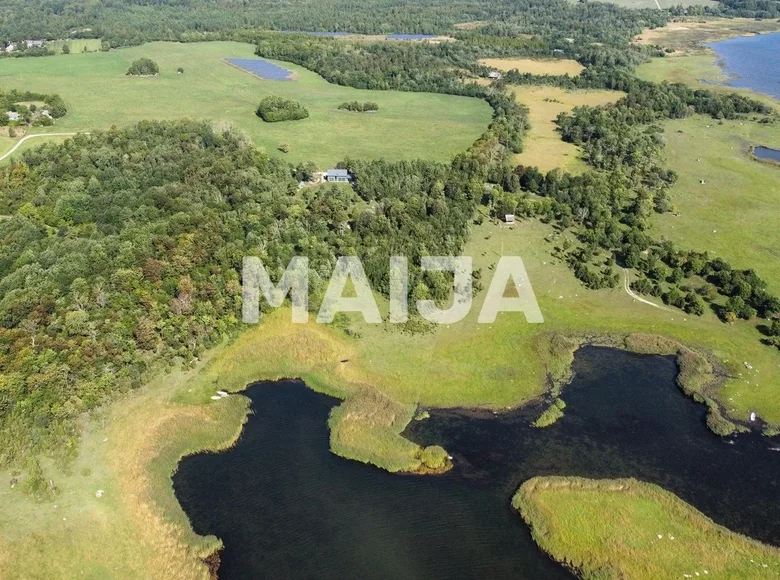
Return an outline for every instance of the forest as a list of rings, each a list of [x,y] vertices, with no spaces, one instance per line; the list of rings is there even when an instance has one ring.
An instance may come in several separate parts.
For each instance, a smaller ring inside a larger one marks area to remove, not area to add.
[[[570,37],[583,45],[596,41],[612,45],[623,43],[646,27],[663,26],[671,16],[681,14],[714,15],[772,18],[780,16],[779,0],[725,0],[714,7],[678,7],[667,12],[658,10],[633,10],[598,2],[568,2],[564,0],[498,0],[491,2],[476,0],[455,0],[444,3],[433,0],[422,0],[413,4],[396,0],[372,0],[356,3],[345,0],[296,0],[291,3],[280,3],[267,0],[249,0],[239,3],[228,0],[106,0],[99,2],[88,0],[51,1],[47,0],[0,0],[0,41],[20,41],[26,39],[103,38],[105,48],[132,45],[155,40],[182,41],[228,39],[235,31],[253,29],[296,31],[339,31],[368,34],[397,33],[452,33],[456,23],[479,21],[490,22],[483,32],[492,37],[515,37],[519,34],[533,34],[557,42]]]
[[[108,396],[142,385],[152,373],[177,361],[195,361],[207,348],[239,328],[241,304],[240,266],[245,255],[259,256],[275,279],[294,255],[307,255],[311,262],[313,304],[322,292],[338,255],[361,255],[370,280],[377,290],[387,292],[389,256],[410,255],[410,284],[416,296],[447,299],[450,286],[442,273],[422,273],[413,259],[421,255],[455,255],[462,249],[487,173],[520,144],[527,123],[524,108],[494,94],[495,118],[481,139],[449,165],[430,162],[346,161],[355,178],[355,190],[333,187],[297,189],[298,180],[311,173],[310,165],[294,167],[263,155],[236,133],[215,131],[208,122],[142,122],[136,126],[79,136],[60,145],[49,144],[31,151],[0,171],[0,214],[10,216],[0,222],[0,432],[11,444],[3,447],[0,464],[12,463],[31,453],[47,453],[65,462],[76,449],[77,417],[101,403]]]

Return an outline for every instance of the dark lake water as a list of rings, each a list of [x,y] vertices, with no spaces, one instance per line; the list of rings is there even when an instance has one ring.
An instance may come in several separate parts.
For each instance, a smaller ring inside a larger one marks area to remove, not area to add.
[[[780,98],[780,32],[749,37],[737,37],[707,45],[717,53],[721,60],[725,72],[733,76],[731,86],[749,88],[753,90]]]
[[[311,391],[298,381],[257,384],[248,388],[253,414],[235,448],[223,453],[196,455],[183,459],[174,478],[174,488],[197,533],[216,535],[224,540],[220,578],[416,579],[567,578],[569,574],[538,550],[521,518],[510,507],[510,498],[523,481],[535,475],[575,475],[598,478],[634,477],[662,485],[729,528],[780,546],[780,452],[770,450],[780,442],[751,434],[724,441],[708,431],[704,423],[705,409],[684,396],[675,385],[676,365],[669,357],[635,355],[609,349],[587,347],[577,352],[574,379],[564,391],[566,417],[547,429],[529,427],[540,409],[525,408],[507,414],[461,411],[432,411],[429,419],[411,424],[405,435],[419,443],[444,445],[455,457],[455,469],[443,476],[395,475],[330,454],[326,422],[329,411],[338,401]]]
[[[758,159],[772,160],[780,162],[780,150],[778,150],[761,146],[754,147],[754,154]]]

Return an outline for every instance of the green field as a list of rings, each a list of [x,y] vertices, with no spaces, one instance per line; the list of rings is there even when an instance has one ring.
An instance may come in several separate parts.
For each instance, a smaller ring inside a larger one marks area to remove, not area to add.
[[[777,217],[780,213],[780,167],[755,161],[749,153],[750,146],[759,145],[780,148],[780,124],[765,125],[725,120],[722,125],[708,118],[694,117],[688,119],[668,122],[665,127],[667,165],[679,173],[679,178],[672,190],[671,197],[679,216],[667,214],[657,216],[655,224],[658,234],[679,243],[681,247],[702,251],[707,250],[726,259],[736,267],[754,269],[769,282],[773,293],[780,293],[780,232],[777,227]]]
[[[617,480],[590,480],[578,478],[540,477],[524,483],[512,503],[531,527],[534,539],[552,558],[567,565],[584,578],[608,580],[625,578],[640,579],[713,577],[729,579],[776,578],[780,573],[780,549],[762,544],[723,528],[672,494],[656,486],[631,479]]]
[[[297,82],[266,81],[224,63],[226,57],[253,58],[253,46],[246,44],[227,42],[207,43],[152,43],[116,51],[65,55],[32,59],[6,59],[0,62],[0,83],[7,88],[61,94],[68,107],[68,114],[52,128],[37,128],[32,132],[59,132],[82,131],[125,125],[148,119],[202,118],[238,125],[260,148],[294,162],[312,160],[324,169],[347,157],[401,159],[420,158],[447,161],[456,153],[465,150],[481,135],[492,117],[488,103],[478,99],[445,95],[383,91],[365,91],[329,84],[318,75],[297,66],[279,63],[297,74]],[[254,114],[261,98],[272,94],[295,99],[310,110],[310,118],[300,121],[266,124]],[[160,65],[161,75],[155,78],[137,78],[124,76],[131,62],[142,57],[150,57]],[[377,102],[380,108],[376,114],[356,114],[338,110],[338,104],[352,100]],[[281,143],[288,143],[291,149],[286,155],[276,151]],[[181,76],[175,72],[179,66],[186,71]]]
[[[95,52],[100,50],[101,46],[101,39],[69,39],[67,40],[56,40],[47,43],[47,47],[56,52],[61,54],[63,46],[68,45],[71,54],[76,54],[86,52]]]

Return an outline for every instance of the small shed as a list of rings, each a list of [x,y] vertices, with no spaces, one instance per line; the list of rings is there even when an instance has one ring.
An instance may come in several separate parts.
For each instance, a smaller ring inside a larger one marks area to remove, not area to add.
[[[330,169],[325,173],[324,177],[327,182],[336,182],[345,183],[351,181],[351,176],[347,169]]]
[[[513,214],[506,214],[505,217],[505,223],[508,224],[514,224],[515,222],[515,215]]]
[[[491,71],[489,74],[489,78],[496,80],[502,79],[502,75],[500,71]]]

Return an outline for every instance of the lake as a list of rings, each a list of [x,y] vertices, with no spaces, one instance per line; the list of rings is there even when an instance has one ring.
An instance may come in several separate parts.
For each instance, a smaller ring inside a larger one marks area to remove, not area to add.
[[[711,49],[715,51],[720,58],[721,65],[725,72],[732,76],[730,86],[748,88],[780,99],[780,32],[749,37],[737,37],[718,42],[707,44]]]
[[[780,453],[770,450],[780,443],[752,433],[724,440],[710,433],[704,424],[705,408],[684,396],[675,384],[676,363],[668,357],[635,355],[610,349],[585,347],[576,354],[573,382],[564,390],[565,417],[545,430],[529,426],[541,409],[530,406],[503,414],[462,410],[432,410],[430,419],[411,423],[405,435],[422,444],[441,444],[454,456],[455,468],[443,476],[396,475],[330,454],[326,418],[337,400],[310,391],[298,380],[256,384],[246,389],[253,413],[235,447],[225,452],[199,454],[183,459],[173,479],[176,494],[198,534],[214,534],[224,540],[219,577],[223,580],[246,578],[398,579],[571,578],[569,573],[536,548],[523,521],[510,507],[511,497],[522,482],[536,475],[571,475],[603,478],[634,477],[663,486],[731,529],[780,545]]]
[[[760,159],[767,160],[771,160],[775,161],[780,162],[780,150],[778,150],[762,146],[757,146],[752,150],[755,156]]]

